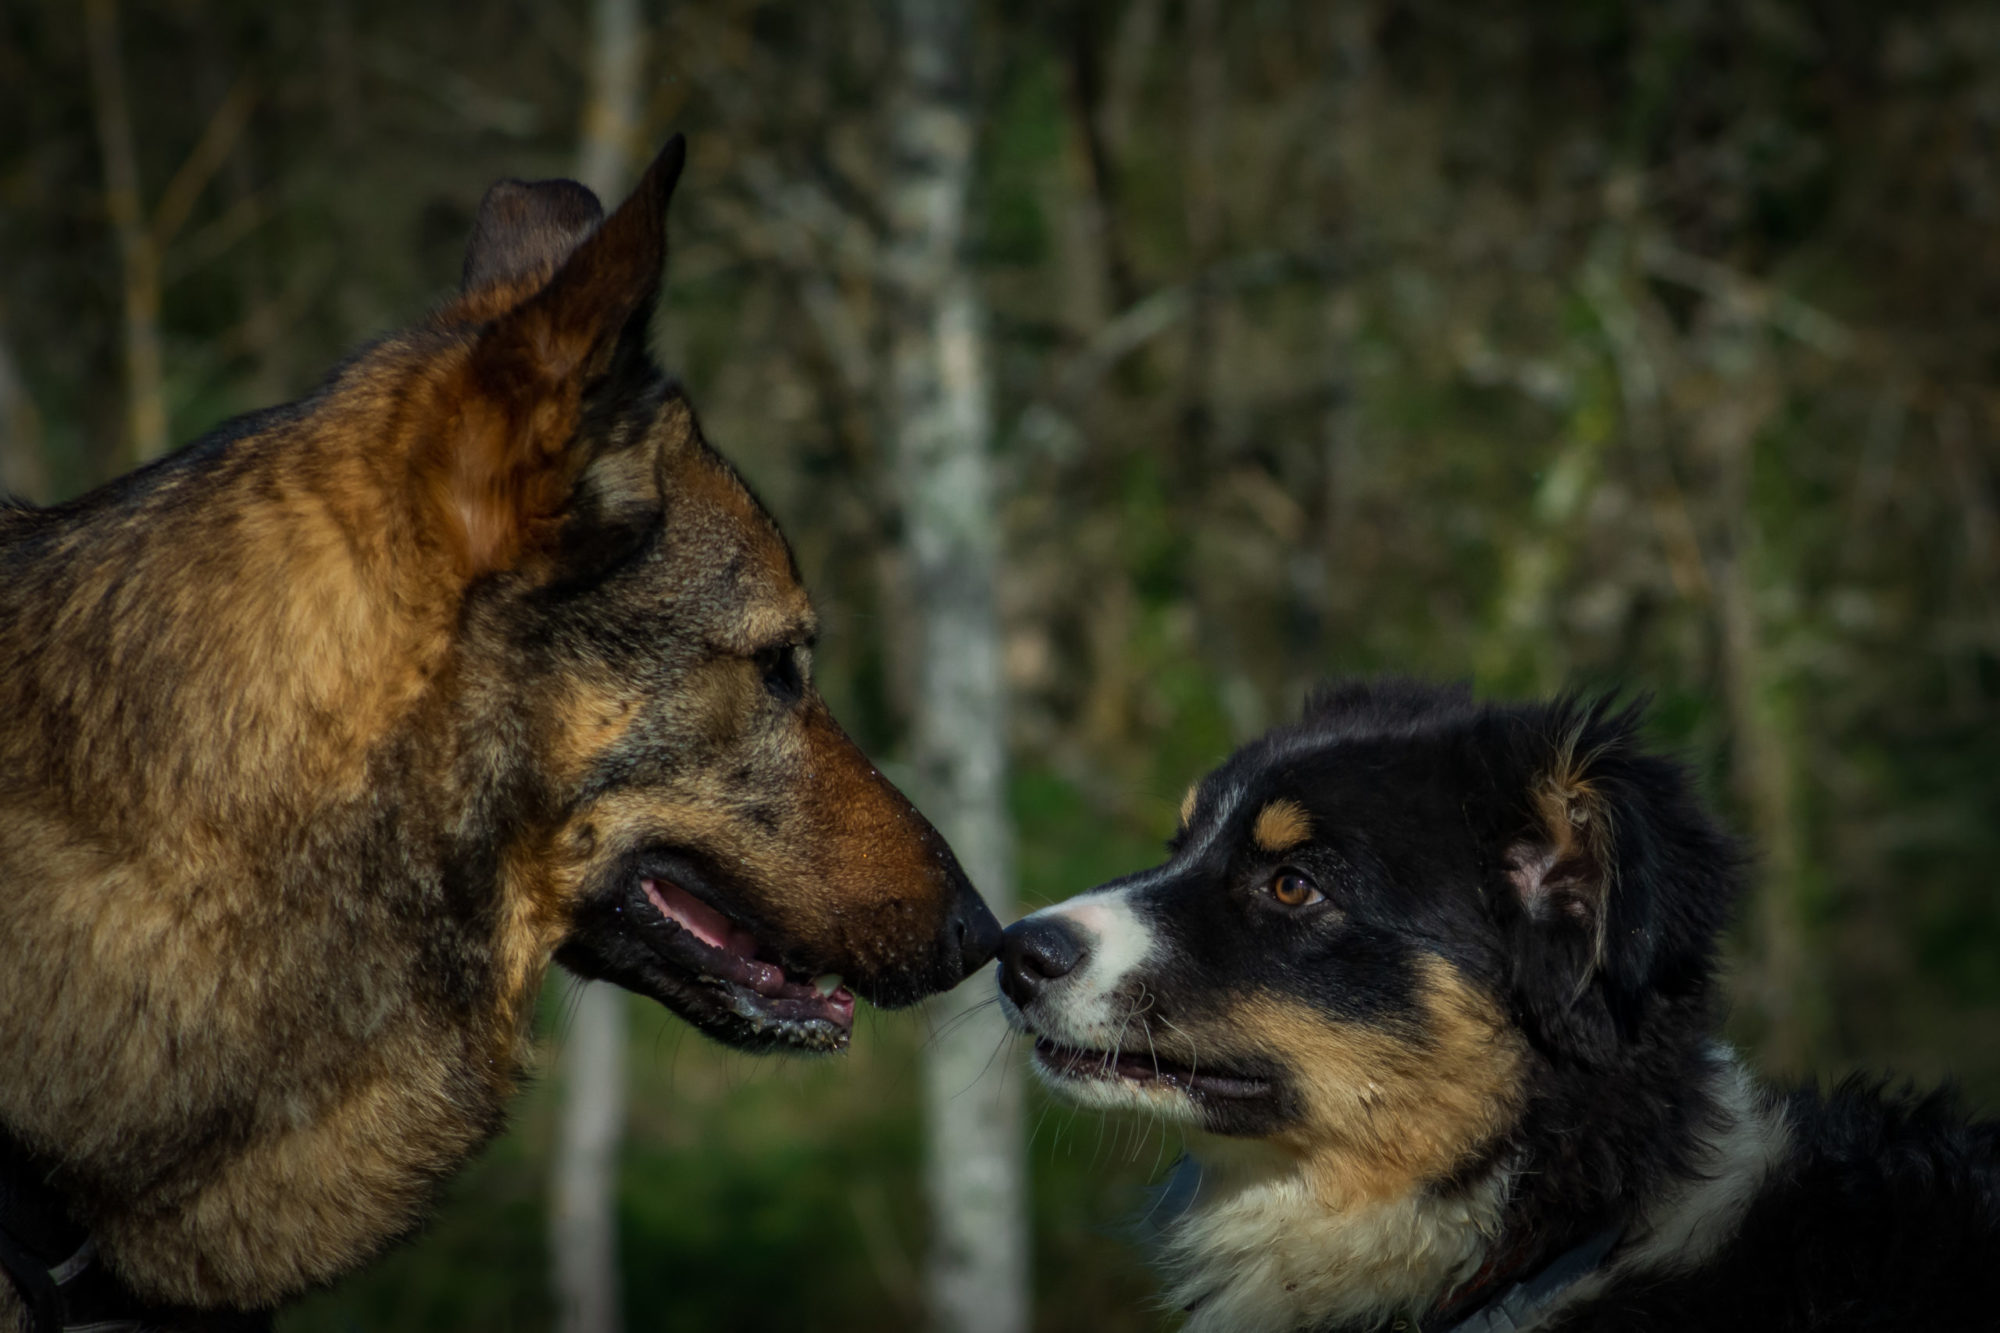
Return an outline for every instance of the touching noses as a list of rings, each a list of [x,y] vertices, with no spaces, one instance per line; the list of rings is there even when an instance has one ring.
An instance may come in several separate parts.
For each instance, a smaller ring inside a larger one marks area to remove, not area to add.
[[[1089,950],[1060,919],[1036,915],[1025,918],[1006,930],[1000,946],[999,984],[1002,992],[1018,1006],[1027,1007],[1048,984],[1073,972],[1086,958]]]

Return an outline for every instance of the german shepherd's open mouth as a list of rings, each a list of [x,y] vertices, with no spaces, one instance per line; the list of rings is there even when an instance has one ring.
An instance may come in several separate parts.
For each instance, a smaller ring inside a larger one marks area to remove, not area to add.
[[[661,1002],[712,1037],[748,1049],[787,1047],[810,1051],[844,1049],[851,1035],[856,998],[838,973],[819,971],[813,962],[768,942],[768,932],[717,905],[723,898],[692,856],[658,851],[639,857],[616,894],[598,899],[578,918],[576,932],[557,955],[572,971],[606,978]]]

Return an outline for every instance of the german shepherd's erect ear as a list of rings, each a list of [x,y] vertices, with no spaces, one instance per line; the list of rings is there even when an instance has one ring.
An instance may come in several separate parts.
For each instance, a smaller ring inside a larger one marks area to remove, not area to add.
[[[1484,752],[1510,754],[1502,792],[1491,808],[1501,895],[1515,904],[1515,982],[1529,1031],[1551,1050],[1591,1062],[1605,1059],[1636,1030],[1646,998],[1676,992],[1696,979],[1660,976],[1675,959],[1706,955],[1693,946],[1713,933],[1716,922],[1688,922],[1673,915],[1675,901],[1727,902],[1732,894],[1725,884],[1709,895],[1668,894],[1664,890],[1695,865],[1735,868],[1735,856],[1694,801],[1692,783],[1676,763],[1646,750],[1640,732],[1646,704],[1569,698],[1540,709],[1492,717],[1474,741]]]
[[[499,182],[484,199],[464,267],[463,314],[474,315],[530,292],[485,327],[461,372],[466,382],[449,390],[461,413],[433,442],[433,456],[420,462],[437,498],[439,513],[470,575],[505,568],[555,528],[586,459],[590,442],[576,433],[584,391],[603,382],[621,353],[634,371],[645,358],[645,335],[658,295],[665,255],[664,212],[685,163],[684,139],[675,135],[651,165],[628,200],[606,221],[593,194],[571,181]]]
[[[704,439],[692,407],[646,346],[665,256],[663,217],[685,156],[676,137],[610,216],[575,182],[501,182],[482,204],[457,296],[429,318],[359,351],[304,400],[243,418],[95,493],[44,511],[0,502],[0,1145],[16,1140],[60,1181],[112,1270],[144,1299],[210,1308],[262,1309],[349,1269],[419,1222],[429,1192],[499,1127],[550,961],[653,997],[712,1037],[753,1049],[834,1050],[848,1043],[857,994],[894,1006],[953,985],[992,955],[1000,931],[940,836],[847,738],[813,685],[814,614],[785,538],[736,472]]]

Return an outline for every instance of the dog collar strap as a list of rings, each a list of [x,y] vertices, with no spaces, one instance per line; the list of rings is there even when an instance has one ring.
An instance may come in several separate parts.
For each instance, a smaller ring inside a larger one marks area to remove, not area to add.
[[[1439,1326],[1439,1333],[1525,1333],[1574,1284],[1597,1268],[1622,1236],[1620,1228],[1610,1226],[1562,1254],[1536,1272],[1510,1284],[1449,1324]]]
[[[80,1292],[86,1287],[108,1284],[76,1281],[91,1269],[96,1255],[95,1240],[86,1239],[72,1255],[53,1266],[45,1266],[28,1241],[0,1223],[0,1267],[19,1294],[27,1317],[23,1333],[145,1333],[144,1320],[123,1318],[98,1319],[84,1313],[81,1322],[73,1322],[72,1285]],[[10,1204],[19,1194],[10,1180],[5,1191]],[[87,1294],[81,1303],[86,1308],[93,1302]]]
[[[63,1333],[68,1312],[65,1288],[88,1268],[95,1251],[85,1231],[73,1221],[59,1191],[49,1182],[45,1165],[0,1127],[0,1269],[15,1288],[26,1313],[27,1333]]]
[[[26,1316],[22,1333],[139,1333],[161,1326],[153,1311],[129,1292],[97,1259],[97,1244],[74,1218],[60,1190],[50,1182],[47,1165],[0,1127],[0,1272],[17,1292]]]
[[[59,1285],[52,1276],[4,1225],[0,1225],[0,1267],[15,1289],[26,1312],[26,1333],[61,1333],[63,1306]]]

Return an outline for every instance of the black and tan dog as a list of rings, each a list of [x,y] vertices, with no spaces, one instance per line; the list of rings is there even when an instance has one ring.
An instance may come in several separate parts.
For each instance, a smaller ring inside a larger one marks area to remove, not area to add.
[[[436,1186],[495,1133],[522,1064],[532,1005],[551,958],[654,997],[709,1035],[748,1049],[837,1050],[849,1040],[855,993],[894,1006],[954,984],[991,954],[1000,932],[940,838],[841,732],[812,686],[813,614],[786,543],[646,350],[664,254],[663,213],[684,157],[676,137],[615,214],[573,182],[501,183],[483,203],[458,298],[420,325],[359,351],[306,400],[248,417],[81,500],[45,510],[0,505],[0,1126],[17,1178],[0,1181],[0,1258],[43,1318],[81,1320],[62,1252],[26,1218],[45,1183],[113,1279],[143,1303],[259,1311],[361,1264],[419,1221]]]
[[[1696,801],[1684,772],[1641,745],[1636,712],[1577,702],[1481,708],[1464,691],[1395,683],[1323,692],[1303,719],[1245,748],[1189,793],[1167,863],[1040,912],[1011,928],[1002,950],[1003,1008],[1035,1038],[1034,1065],[1055,1091],[1086,1106],[1140,1109],[1191,1129],[1191,1149],[1162,1205],[1161,1254],[1173,1301],[1203,1333],[1402,1329],[1436,1333],[1988,1329],[2000,1327],[2000,1125],[1965,1120],[1944,1097],[1889,1097],[1862,1083],[1782,1097],[1760,1090],[1717,1041],[1716,941],[1740,885],[1740,854]]]

